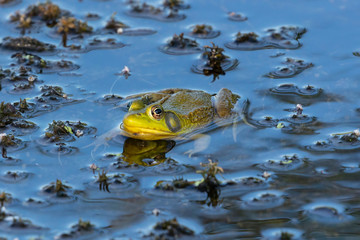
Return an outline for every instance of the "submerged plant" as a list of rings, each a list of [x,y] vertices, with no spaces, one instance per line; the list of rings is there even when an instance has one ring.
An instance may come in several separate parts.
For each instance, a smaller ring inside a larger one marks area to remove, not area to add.
[[[199,44],[195,41],[197,40],[193,40],[184,37],[184,33],[180,33],[179,35],[175,34],[174,34],[172,39],[168,42],[168,46],[171,47],[181,48],[192,47],[197,47],[198,45]]]
[[[161,235],[155,237],[155,239],[169,239],[169,237],[176,239],[184,235],[190,236],[194,235],[194,231],[187,227],[183,225],[179,224],[179,223],[175,217],[174,219],[162,221],[163,222],[158,222],[154,227],[155,230],[165,231],[165,233],[159,234]]]
[[[256,33],[252,32],[248,33],[244,33],[238,32],[236,35],[235,43],[239,44],[241,43],[248,42],[255,43],[259,42],[258,37],[259,37]]]
[[[108,173],[103,170],[101,174],[99,171],[98,176],[98,180],[97,180],[99,183],[99,190],[101,190],[105,191],[110,192],[109,189],[109,184],[110,186],[109,182],[108,184],[109,178],[106,174]]]
[[[217,46],[212,42],[212,46],[208,46],[208,45],[204,46],[205,51],[203,55],[206,59],[206,65],[204,69],[203,70],[204,75],[208,76],[209,75],[213,75],[213,82],[220,75],[225,75],[225,71],[222,67],[222,63],[229,57],[223,54],[224,50],[224,49]]]
[[[184,2],[183,0],[164,0],[163,2],[163,6],[168,8],[172,10],[175,10],[181,7]]]
[[[55,197],[68,197],[67,191],[72,187],[63,184],[61,180],[57,179],[55,183],[53,181],[52,183],[48,185],[43,188],[43,191],[47,193],[54,194],[57,196]]]
[[[105,28],[108,29],[113,29],[118,31],[118,29],[130,28],[129,27],[129,26],[123,23],[122,22],[115,19],[116,12],[115,12],[111,15],[110,19],[106,24]]]
[[[92,32],[92,27],[88,26],[87,22],[83,22],[80,20],[78,20],[73,17],[62,17],[58,23],[58,27],[57,31],[62,34],[62,42],[64,47],[68,46],[67,45],[67,38],[69,33],[73,33],[77,34],[88,33]]]
[[[359,141],[360,133],[359,129],[356,129],[356,130],[349,132],[339,133],[331,134],[335,137],[339,137],[340,135],[340,139],[346,142],[355,142]]]
[[[214,206],[214,207],[218,205],[218,200],[220,195],[220,191],[219,187],[221,183],[217,178],[216,175],[224,172],[223,168],[219,167],[217,162],[213,162],[210,158],[209,163],[205,164],[206,163],[200,163],[201,166],[205,168],[204,170],[200,170],[196,171],[196,172],[201,174],[203,178],[199,185],[198,184],[198,189],[201,191],[205,191],[208,195],[207,199],[210,199],[210,202],[208,204]]]
[[[198,24],[193,27],[192,32],[194,34],[201,34],[205,35],[210,33],[213,29],[212,30],[212,26],[204,24]]]
[[[11,200],[11,194],[5,192],[1,192],[0,195],[0,212],[5,203],[10,202]]]
[[[67,45],[67,38],[68,34],[71,29],[75,29],[75,18],[71,17],[64,17],[62,18],[61,18],[59,23],[58,24],[58,29],[57,31],[62,34],[62,42],[64,47],[68,46]]]

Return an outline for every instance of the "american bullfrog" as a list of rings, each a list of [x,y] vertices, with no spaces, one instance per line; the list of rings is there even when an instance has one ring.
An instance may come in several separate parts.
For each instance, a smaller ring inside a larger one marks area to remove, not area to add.
[[[239,95],[233,94],[230,90],[223,88],[216,94],[210,94],[200,90],[178,89],[167,89],[156,92],[152,92],[129,96],[124,100],[132,101],[128,112],[125,116],[121,125],[122,134],[129,137],[144,140],[172,139],[184,136],[198,131],[213,123],[218,123],[224,119],[228,119],[235,114],[234,107],[240,97]]]

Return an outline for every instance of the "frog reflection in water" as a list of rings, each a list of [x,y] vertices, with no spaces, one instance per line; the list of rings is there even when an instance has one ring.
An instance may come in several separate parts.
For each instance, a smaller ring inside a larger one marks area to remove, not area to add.
[[[216,94],[210,94],[199,90],[177,89],[168,89],[156,92],[129,96],[125,100],[133,100],[129,108],[129,112],[125,116],[121,125],[122,135],[137,139],[146,140],[173,139],[179,139],[203,132],[204,129],[212,123],[222,124],[223,120],[229,119],[233,116],[237,116],[234,111],[234,107],[240,96],[233,94],[230,90],[223,88]]]
[[[175,146],[175,142],[171,140],[165,140],[149,141],[130,138],[127,138],[124,143],[122,156],[120,158],[130,164],[136,164],[144,166],[155,165],[159,164],[163,162],[167,159],[165,155],[168,152]],[[147,159],[151,159],[151,162],[145,161]]]

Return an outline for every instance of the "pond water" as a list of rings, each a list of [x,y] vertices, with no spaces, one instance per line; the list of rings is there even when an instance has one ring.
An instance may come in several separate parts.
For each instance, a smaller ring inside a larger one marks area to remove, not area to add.
[[[0,118],[1,147],[0,168],[0,237],[7,239],[227,239],[360,239],[360,143],[359,136],[360,108],[359,104],[360,52],[358,15],[360,2],[343,0],[301,1],[200,0],[184,2],[177,6],[175,1],[147,1],[147,5],[121,0],[66,0],[49,3],[23,0],[0,1],[0,60]],[[199,89],[213,94],[226,87],[250,102],[244,121],[214,129],[206,133],[210,138],[207,148],[196,152],[198,146],[196,140],[166,141],[143,141],[126,138],[117,134],[128,105],[122,98],[134,94],[161,90],[168,88]],[[227,57],[216,70],[208,67],[203,46],[223,48]],[[209,35],[191,33],[197,24],[211,25]],[[24,35],[54,46],[34,44],[35,40],[20,38]],[[131,76],[120,73],[128,65]],[[65,47],[63,36],[68,31]],[[216,177],[210,176],[211,170],[215,171]]]

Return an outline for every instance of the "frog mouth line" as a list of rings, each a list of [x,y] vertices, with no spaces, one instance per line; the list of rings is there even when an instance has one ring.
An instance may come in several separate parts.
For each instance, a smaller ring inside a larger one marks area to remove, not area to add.
[[[129,137],[147,140],[155,140],[169,138],[176,136],[175,134],[171,132],[167,132],[149,128],[139,127],[128,127],[123,123],[120,124],[120,129],[124,131],[122,134]]]

